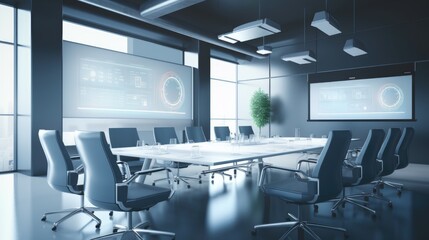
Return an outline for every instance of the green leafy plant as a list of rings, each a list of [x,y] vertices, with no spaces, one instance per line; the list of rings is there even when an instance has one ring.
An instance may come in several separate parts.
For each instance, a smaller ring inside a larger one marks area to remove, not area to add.
[[[270,122],[270,114],[271,108],[269,95],[265,93],[260,89],[256,90],[258,91],[255,91],[251,99],[251,117],[252,117],[255,124],[259,129],[259,135],[261,135],[261,128]]]

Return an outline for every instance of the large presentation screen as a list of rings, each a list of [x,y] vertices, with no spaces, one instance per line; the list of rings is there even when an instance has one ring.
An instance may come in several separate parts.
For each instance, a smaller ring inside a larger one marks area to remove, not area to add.
[[[409,72],[400,76],[370,77],[366,77],[362,79],[347,79],[322,82],[313,82],[309,81],[309,120],[413,120],[413,75]]]
[[[68,42],[64,42],[63,47],[63,117],[123,118],[176,119],[192,119],[192,69],[186,66],[149,59],[136,56],[88,46]]]

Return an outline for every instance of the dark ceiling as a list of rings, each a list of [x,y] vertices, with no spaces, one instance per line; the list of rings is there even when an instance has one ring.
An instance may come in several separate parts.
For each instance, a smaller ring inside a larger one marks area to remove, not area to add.
[[[225,43],[216,39],[219,34],[229,32],[239,25],[261,18],[269,18],[281,25],[282,32],[265,38],[265,44],[275,48],[297,43],[302,43],[304,39],[304,10],[306,14],[305,23],[306,42],[318,37],[323,38],[327,36],[310,26],[314,13],[318,11],[327,9],[337,20],[344,34],[351,34],[353,30],[353,0],[229,0],[206,0],[202,2],[151,21],[138,19],[139,6],[145,0],[82,0],[82,2],[97,2],[97,4],[104,4],[107,10],[112,2],[114,6],[123,6],[126,12],[130,9],[138,14],[133,18],[163,28],[167,25],[167,30],[183,29],[196,35],[184,34],[182,30],[177,32],[191,38],[197,38],[201,35],[215,41],[210,43],[214,45],[220,41],[220,48]],[[402,0],[355,0],[355,9],[356,17],[355,22],[356,32],[398,24],[413,22],[428,18],[429,1],[423,0],[406,1]],[[251,52],[263,43],[261,38],[234,45],[237,49],[231,49],[242,53]],[[122,13],[126,15],[130,13]]]

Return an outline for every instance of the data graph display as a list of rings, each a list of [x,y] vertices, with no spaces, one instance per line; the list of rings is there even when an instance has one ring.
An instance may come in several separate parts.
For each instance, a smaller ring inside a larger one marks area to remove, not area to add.
[[[352,80],[334,81],[309,83],[309,120],[384,120],[388,119],[397,120],[413,119],[412,82],[412,75],[404,75],[400,76],[395,76],[371,78]]]
[[[104,117],[115,118],[192,119],[192,69],[185,66],[148,59],[135,56],[87,46],[67,42],[63,44],[64,57],[63,63],[64,69],[64,104],[64,117]]]

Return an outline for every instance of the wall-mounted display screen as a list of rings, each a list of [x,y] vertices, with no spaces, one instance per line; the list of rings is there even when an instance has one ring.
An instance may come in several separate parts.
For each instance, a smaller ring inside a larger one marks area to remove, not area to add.
[[[63,43],[63,95],[64,117],[126,118],[175,119],[192,119],[192,68],[185,66],[149,59],[136,56],[88,46],[67,42]]]
[[[342,72],[342,74],[333,74],[334,81],[321,81],[320,78],[326,79],[330,75],[325,73],[318,78],[317,73],[309,77],[309,120],[411,120],[414,118],[413,107],[413,74],[409,71],[403,72],[399,75],[395,75],[391,76],[391,70],[384,73],[388,76],[382,76],[385,69],[380,68],[378,71],[371,70],[370,72],[375,72],[374,77],[370,77],[372,73],[365,73],[365,70],[354,71],[352,77],[345,77],[348,72]]]

